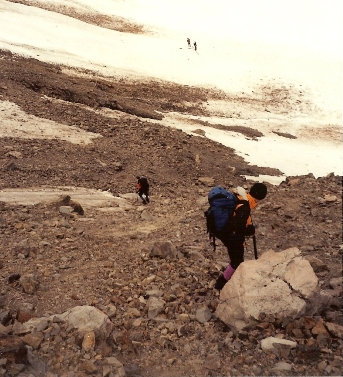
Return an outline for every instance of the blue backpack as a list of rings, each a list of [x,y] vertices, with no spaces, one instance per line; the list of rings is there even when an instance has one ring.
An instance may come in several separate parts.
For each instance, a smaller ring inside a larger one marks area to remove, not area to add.
[[[240,201],[235,194],[231,192],[220,186],[215,186],[217,187],[212,188],[208,194],[208,199],[210,206],[205,213],[206,220],[207,226],[207,230],[210,240],[212,237],[213,241],[214,250],[216,249],[215,238],[221,239],[224,235],[230,232],[230,223],[237,205]]]

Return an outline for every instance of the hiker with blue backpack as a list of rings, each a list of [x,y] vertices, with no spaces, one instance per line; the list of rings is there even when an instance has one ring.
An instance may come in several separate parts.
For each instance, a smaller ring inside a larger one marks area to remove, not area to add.
[[[210,236],[213,240],[214,247],[215,249],[215,238],[220,239],[227,249],[230,260],[229,264],[217,280],[214,287],[220,291],[230,279],[239,265],[244,261],[244,251],[245,237],[251,236],[255,236],[255,228],[252,221],[251,212],[257,205],[259,201],[265,198],[267,194],[267,188],[265,184],[261,183],[255,183],[247,194],[243,187],[238,187],[235,193],[228,191],[224,188],[219,186],[214,187],[208,194],[208,198],[210,205],[209,209],[205,213],[207,221],[207,230]],[[255,250],[255,257],[257,260],[257,255]]]

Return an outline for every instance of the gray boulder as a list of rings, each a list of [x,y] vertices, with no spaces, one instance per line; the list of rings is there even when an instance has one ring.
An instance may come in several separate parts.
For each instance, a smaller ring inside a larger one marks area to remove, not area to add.
[[[281,320],[297,318],[305,314],[316,312],[315,302],[320,302],[319,295],[318,280],[309,262],[300,255],[299,249],[294,247],[281,252],[267,251],[257,260],[249,260],[240,265],[229,282],[224,287],[220,295],[220,299],[216,311],[216,316],[229,326],[239,330],[254,324],[265,314]]]
[[[174,245],[169,241],[164,241],[166,242],[155,242],[151,250],[150,255],[152,257],[169,258],[174,259],[179,257],[179,253]]]
[[[84,306],[77,306],[67,311],[62,314],[54,316],[59,320],[67,322],[71,326],[75,328],[80,332],[94,331],[98,334],[108,337],[112,329],[112,324],[108,316],[95,307],[86,305]]]
[[[48,323],[57,322],[67,322],[68,325],[76,329],[81,333],[85,333],[93,331],[98,335],[105,337],[108,337],[112,329],[112,324],[108,316],[95,307],[86,305],[84,306],[77,306],[61,314],[58,314],[47,317],[33,318],[23,324],[18,325],[15,330],[15,334],[24,334],[44,329],[48,326]]]
[[[32,294],[36,291],[39,285],[38,279],[36,275],[34,274],[26,274],[21,276],[19,281],[25,293]]]
[[[152,319],[158,316],[164,309],[165,305],[165,301],[160,298],[158,298],[153,296],[149,298],[147,303],[148,309],[148,318],[151,319]]]

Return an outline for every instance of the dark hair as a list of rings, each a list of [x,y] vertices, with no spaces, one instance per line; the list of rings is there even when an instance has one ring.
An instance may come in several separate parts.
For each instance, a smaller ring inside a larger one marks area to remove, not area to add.
[[[267,194],[267,188],[265,184],[261,183],[255,183],[251,188],[249,193],[252,196],[256,199],[261,200],[265,198]]]

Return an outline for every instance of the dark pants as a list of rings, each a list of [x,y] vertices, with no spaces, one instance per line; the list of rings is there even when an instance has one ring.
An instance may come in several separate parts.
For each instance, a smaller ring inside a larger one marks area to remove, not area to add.
[[[236,239],[229,238],[225,238],[221,240],[226,247],[229,255],[231,267],[235,269],[244,261],[244,244],[245,240],[244,238]]]
[[[138,191],[138,194],[141,199],[142,199],[143,203],[149,203],[150,199],[149,198],[149,190],[145,189],[142,189]],[[145,198],[143,196],[144,194]]]

